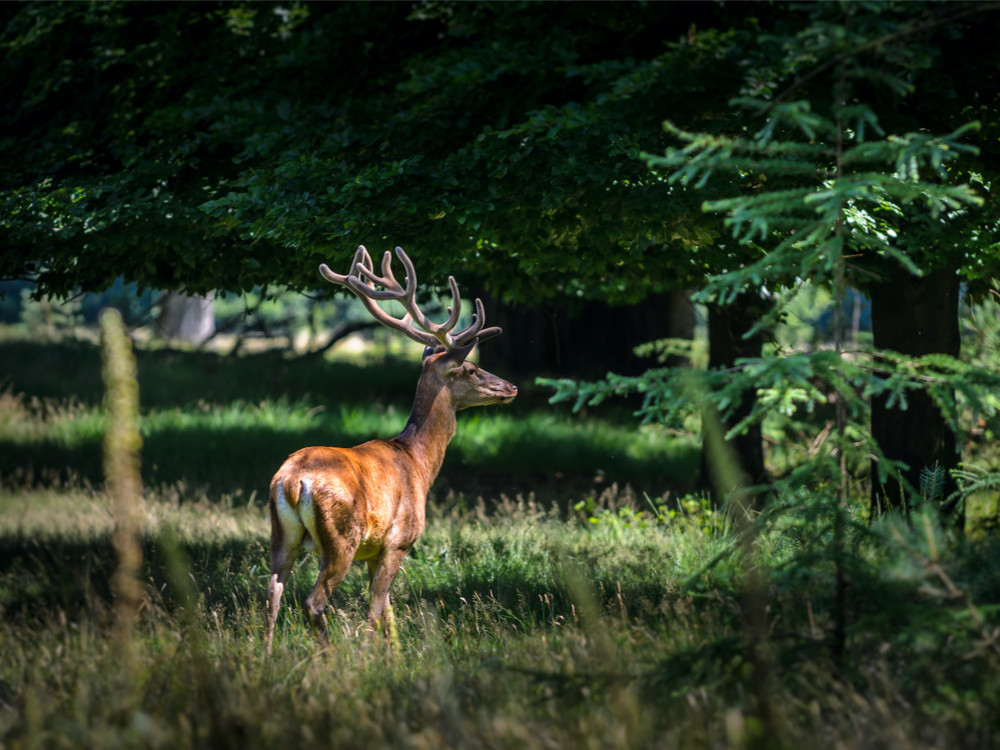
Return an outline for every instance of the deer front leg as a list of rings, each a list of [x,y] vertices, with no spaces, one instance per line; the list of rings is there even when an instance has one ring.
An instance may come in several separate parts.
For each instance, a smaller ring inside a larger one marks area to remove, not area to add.
[[[409,548],[386,548],[380,556],[368,561],[370,581],[370,604],[367,624],[370,632],[377,632],[381,626],[383,618],[386,614],[391,618],[391,610],[389,602],[389,592],[392,584],[398,572]]]

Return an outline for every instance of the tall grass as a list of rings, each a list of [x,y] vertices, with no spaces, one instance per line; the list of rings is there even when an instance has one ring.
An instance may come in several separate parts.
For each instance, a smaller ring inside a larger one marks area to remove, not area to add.
[[[172,360],[158,385],[146,353],[139,351],[139,371],[154,393],[141,412],[145,487],[141,514],[142,586],[129,691],[123,694],[113,624],[114,521],[109,497],[94,470],[105,419],[94,394],[61,392],[16,372],[7,378],[0,408],[0,747],[404,747],[425,748],[680,747],[985,747],[1000,744],[1000,543],[994,538],[956,540],[928,513],[912,523],[850,524],[845,544],[851,551],[848,652],[838,663],[832,659],[834,566],[825,542],[830,526],[804,499],[778,507],[776,519],[755,529],[752,554],[735,554],[734,522],[697,498],[663,498],[654,483],[676,490],[693,463],[689,444],[652,429],[637,430],[614,416],[579,420],[528,407],[463,414],[445,473],[429,511],[428,528],[408,557],[392,591],[400,651],[357,634],[364,620],[367,576],[357,565],[332,598],[329,652],[319,651],[301,609],[316,574],[315,556],[303,555],[289,581],[272,659],[263,658],[263,607],[269,530],[260,490],[285,453],[310,442],[349,442],[396,432],[406,417],[409,396],[333,400],[285,383],[266,388],[245,372],[232,363],[158,352]],[[758,579],[766,635],[752,635],[745,622],[743,596],[750,565]],[[764,732],[753,694],[754,658],[766,663],[772,715]],[[230,397],[220,385],[192,388],[210,366],[234,377]],[[316,364],[317,382],[339,377],[338,367]],[[360,392],[366,377],[350,370]]]
[[[266,525],[256,508],[207,501],[181,502],[175,492],[148,494],[144,538],[144,601],[136,631],[135,693],[126,705],[107,701],[119,670],[110,641],[108,576],[114,567],[106,499],[93,491],[4,490],[0,495],[0,601],[5,659],[0,660],[0,739],[6,746],[243,747],[299,746],[532,747],[742,747],[753,737],[735,558],[724,558],[693,585],[688,578],[728,543],[723,530],[696,518],[646,526],[603,518],[596,524],[578,522],[557,511],[514,499],[486,512],[452,510],[433,519],[393,590],[401,645],[400,657],[356,634],[364,619],[365,575],[358,567],[334,596],[330,653],[319,654],[300,608],[315,574],[314,560],[301,561],[292,578],[271,661],[261,655],[262,593],[266,579]],[[1000,678],[995,657],[961,603],[939,595],[921,567],[931,534],[947,533],[932,523],[926,530],[901,527],[897,543],[871,545],[867,554],[881,577],[863,582],[850,669],[837,669],[827,657],[830,570],[795,576],[780,573],[790,546],[773,537],[763,546],[771,574],[767,594],[774,690],[782,741],[790,746],[905,747],[984,746],[997,739]],[[937,560],[971,600],[996,600],[997,568],[972,567],[962,552]],[[171,572],[163,550],[176,543],[185,566]],[[979,558],[1000,562],[997,545],[980,545]],[[996,604],[978,610],[995,619]]]

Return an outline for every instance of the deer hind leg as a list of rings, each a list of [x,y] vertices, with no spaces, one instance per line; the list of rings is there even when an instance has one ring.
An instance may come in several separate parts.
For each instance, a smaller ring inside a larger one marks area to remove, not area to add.
[[[369,631],[377,632],[383,624],[383,617],[392,618],[392,613],[389,598],[389,592],[392,584],[399,571],[408,549],[404,548],[386,548],[379,557],[368,561],[370,584],[370,603],[367,623]],[[394,623],[388,623],[391,629]]]
[[[289,507],[282,486],[277,485],[270,504],[271,520],[270,570],[271,574],[267,590],[265,653],[270,656],[272,650],[274,633],[282,595],[284,588],[300,549],[306,532],[305,528]]]
[[[329,643],[326,633],[326,624],[325,609],[329,598],[342,582],[348,571],[353,560],[353,552],[346,552],[342,549],[336,556],[331,558],[324,552],[321,556],[318,579],[305,603],[306,611],[315,632],[323,647],[327,647]]]

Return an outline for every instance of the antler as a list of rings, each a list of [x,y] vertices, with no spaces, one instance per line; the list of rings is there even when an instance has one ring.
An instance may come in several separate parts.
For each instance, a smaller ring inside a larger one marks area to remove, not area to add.
[[[457,333],[451,333],[457,325],[461,311],[459,289],[454,277],[449,276],[448,281],[453,300],[448,310],[448,319],[440,324],[430,321],[417,304],[415,298],[417,279],[413,264],[401,247],[394,249],[406,272],[405,287],[397,281],[391,270],[392,254],[386,250],[381,265],[382,277],[375,273],[371,257],[363,245],[359,245],[348,275],[335,274],[325,263],[319,266],[320,273],[330,282],[347,286],[358,296],[375,319],[386,326],[402,332],[410,338],[431,347],[444,346],[447,350],[482,342],[502,332],[500,327],[483,328],[485,321],[484,307],[480,299],[475,299],[475,312],[470,325]],[[380,308],[376,300],[395,300],[402,304],[406,313],[402,319],[393,317]]]

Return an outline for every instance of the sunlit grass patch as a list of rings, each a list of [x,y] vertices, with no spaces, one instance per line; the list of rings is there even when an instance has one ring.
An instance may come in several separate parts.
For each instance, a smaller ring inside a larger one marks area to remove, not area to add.
[[[88,489],[59,487],[34,490],[0,488],[0,533],[6,537],[15,536],[40,540],[50,537],[88,540],[107,535],[112,529],[110,505],[106,497]]]
[[[184,407],[143,409],[140,419],[144,481],[158,487],[180,483],[215,494],[264,493],[271,474],[290,453],[309,444],[351,446],[376,437],[391,438],[403,428],[409,412],[390,403],[353,404],[279,398],[247,402],[200,402]],[[525,413],[498,409],[460,414],[457,434],[445,459],[444,478],[455,472],[484,472],[522,477],[569,477],[634,483],[639,489],[659,494],[669,487],[690,487],[697,475],[697,445],[692,441],[669,435],[654,426],[632,427],[594,418],[583,420],[542,411]],[[100,442],[105,420],[101,406],[28,397],[7,391],[0,394],[0,445],[7,447],[0,456],[0,476],[40,476],[77,477],[93,484],[100,483]]]
[[[28,397],[21,393],[15,393],[9,387],[0,392],[0,440],[33,444],[47,442],[70,448],[103,433],[105,422],[103,414],[100,410],[88,407],[72,399],[60,400],[49,398]]]
[[[642,481],[671,479],[676,486],[691,486],[697,473],[697,446],[694,440],[679,438],[654,425],[646,426],[619,424],[592,418],[584,420],[569,415],[540,412],[521,414],[505,409],[460,416],[459,431],[449,451],[455,458],[492,469],[541,474],[561,473],[567,475],[583,473],[613,481]]]

